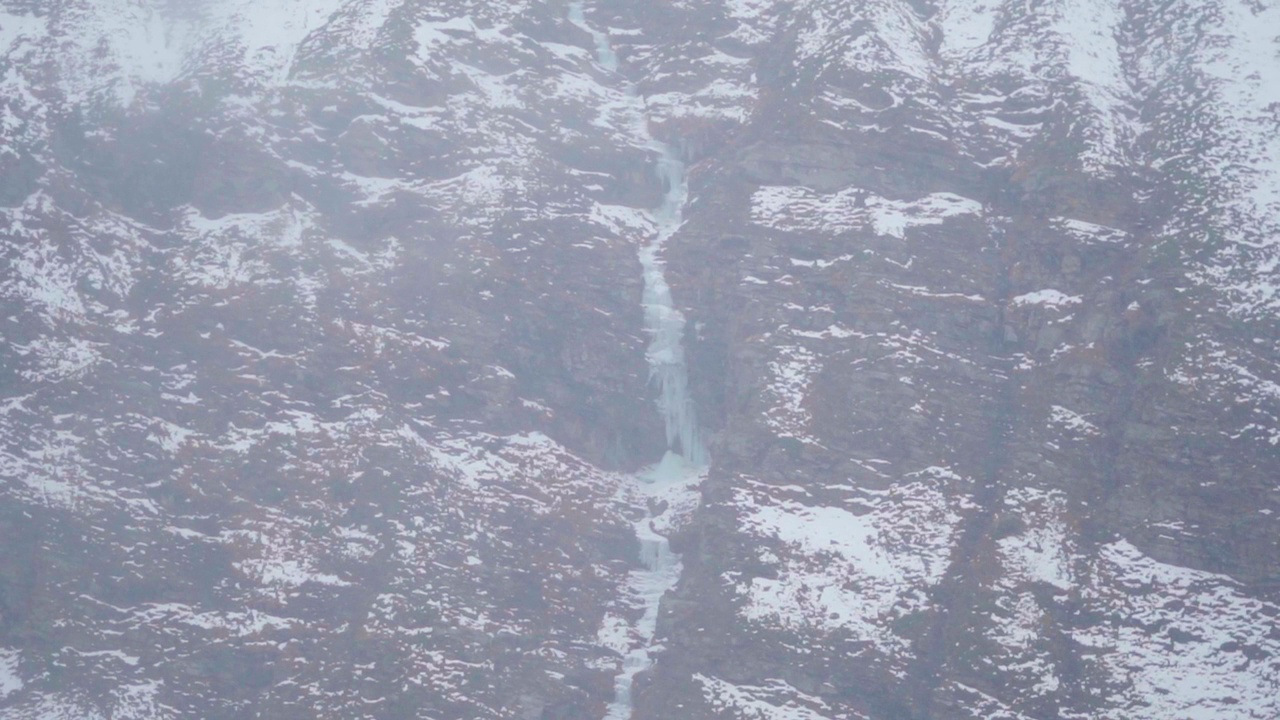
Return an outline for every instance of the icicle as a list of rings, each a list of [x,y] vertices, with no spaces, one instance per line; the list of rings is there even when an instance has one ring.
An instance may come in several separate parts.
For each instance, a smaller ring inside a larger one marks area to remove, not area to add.
[[[689,392],[683,344],[685,321],[683,314],[674,308],[671,292],[665,278],[665,264],[659,255],[667,240],[677,231],[683,220],[682,209],[687,199],[688,188],[684,165],[667,145],[655,142],[654,147],[661,152],[656,172],[666,188],[662,203],[653,215],[659,229],[653,241],[640,251],[640,260],[644,273],[644,288],[643,299],[645,328],[652,338],[647,351],[651,382],[659,388],[658,407],[664,421],[667,445],[696,466],[706,466],[708,458],[699,435],[695,407]]]

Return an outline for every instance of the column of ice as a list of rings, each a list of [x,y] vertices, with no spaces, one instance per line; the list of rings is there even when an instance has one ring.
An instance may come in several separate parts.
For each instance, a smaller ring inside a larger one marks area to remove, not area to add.
[[[647,145],[658,154],[655,172],[665,189],[661,204],[650,214],[657,227],[656,235],[640,250],[639,257],[643,271],[644,289],[643,293],[644,325],[651,338],[646,355],[650,370],[650,381],[658,387],[658,406],[664,422],[668,447],[695,466],[705,466],[708,461],[705,449],[700,439],[694,406],[688,391],[688,380],[682,344],[685,322],[684,315],[674,308],[670,290],[664,275],[664,263],[660,256],[665,243],[680,227],[688,190],[685,166],[678,154],[670,145],[649,137]],[[586,22],[583,3],[575,2],[570,5],[569,20],[591,35],[595,43],[598,64],[612,72],[618,69],[618,61],[606,33],[596,30]],[[626,88],[636,102],[635,130],[647,136],[647,125],[642,114],[643,102],[634,87],[627,83]]]
[[[652,215],[659,229],[652,242],[642,248],[639,255],[644,275],[643,307],[645,327],[652,338],[647,353],[651,381],[659,387],[658,406],[664,420],[668,447],[698,466],[706,464],[707,457],[699,436],[695,409],[688,390],[688,379],[682,343],[685,324],[684,314],[674,308],[671,293],[664,274],[665,267],[660,253],[667,240],[677,231],[682,221],[682,209],[687,199],[687,181],[684,165],[668,145],[654,142],[660,154],[656,172],[666,188],[662,204]]]
[[[627,493],[640,501],[696,497],[696,487],[706,468],[708,457],[699,435],[697,419],[689,392],[683,345],[685,317],[674,307],[661,253],[667,240],[679,229],[688,192],[685,167],[678,154],[668,145],[648,137],[648,146],[659,155],[655,170],[665,189],[661,205],[650,213],[657,230],[653,238],[639,252],[644,284],[642,300],[645,331],[651,336],[646,355],[651,381],[658,389],[657,403],[665,426],[667,450],[660,462],[638,475]],[[604,720],[629,720],[633,712],[632,693],[635,676],[651,667],[661,597],[677,583],[681,570],[680,557],[670,551],[668,539],[654,529],[654,520],[661,522],[664,515],[649,513],[634,525],[640,547],[641,569],[630,572],[627,587],[645,612],[633,628],[639,640],[626,652],[622,669],[615,681],[614,697],[607,710]],[[617,70],[617,59],[606,34],[587,25],[581,1],[571,4],[569,19],[593,37],[599,64],[611,72]],[[643,116],[643,102],[632,86],[625,86],[635,101],[634,130],[647,136],[647,126]]]

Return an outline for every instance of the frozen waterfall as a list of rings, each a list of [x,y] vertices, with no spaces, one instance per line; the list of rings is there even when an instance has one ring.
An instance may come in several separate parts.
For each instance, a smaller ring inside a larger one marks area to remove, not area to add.
[[[624,490],[631,500],[662,511],[650,511],[634,525],[640,545],[640,568],[631,572],[627,585],[630,603],[643,609],[643,616],[630,627],[622,668],[615,681],[614,697],[607,710],[604,720],[630,720],[634,709],[632,695],[635,676],[653,666],[652,653],[660,649],[654,642],[661,597],[676,585],[681,571],[680,557],[671,551],[663,529],[669,528],[677,508],[696,504],[698,487],[710,460],[701,440],[693,402],[690,396],[683,344],[685,317],[674,306],[662,256],[664,246],[680,227],[688,189],[685,165],[675,148],[649,136],[643,114],[643,100],[629,83],[624,88],[635,101],[635,129],[657,156],[655,171],[665,190],[661,204],[650,213],[657,232],[639,251],[644,286],[642,298],[644,327],[651,339],[646,352],[651,384],[657,387],[657,405],[665,426],[667,450],[658,463],[635,476],[635,482]],[[582,2],[572,3],[568,19],[593,36],[598,64],[612,73],[618,69],[618,61],[606,34],[587,25]]]
[[[687,198],[687,181],[684,164],[666,144],[654,142],[660,153],[657,168],[657,174],[667,188],[662,203],[652,215],[659,229],[652,242],[642,248],[639,255],[644,275],[643,299],[645,328],[652,335],[647,355],[651,381],[656,383],[659,389],[658,405],[664,421],[668,446],[698,467],[707,463],[706,453],[699,436],[695,409],[688,391],[688,379],[683,347],[685,319],[682,313],[674,308],[660,253],[667,240],[676,232],[682,221],[682,211]]]

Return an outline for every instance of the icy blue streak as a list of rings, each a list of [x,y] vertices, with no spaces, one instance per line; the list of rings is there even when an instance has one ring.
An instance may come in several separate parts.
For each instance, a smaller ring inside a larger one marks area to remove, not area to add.
[[[638,474],[628,496],[652,507],[670,508],[676,501],[696,502],[698,484],[704,476],[710,459],[701,439],[695,409],[690,393],[683,342],[686,319],[674,305],[662,257],[664,246],[683,224],[683,209],[689,196],[685,165],[676,149],[649,136],[642,111],[643,101],[632,84],[623,83],[625,90],[635,101],[637,130],[657,157],[655,171],[665,190],[661,204],[649,214],[657,230],[638,253],[643,275],[643,323],[650,340],[646,353],[650,383],[658,389],[657,405],[665,427],[667,449],[660,462]],[[635,677],[653,666],[653,654],[661,648],[654,643],[661,598],[677,584],[682,567],[679,555],[671,552],[667,537],[657,527],[670,527],[666,509],[656,514],[652,511],[633,524],[640,543],[640,568],[630,573],[627,584],[631,602],[643,608],[643,615],[628,631],[628,647],[615,683],[614,697],[607,709],[604,720],[630,720],[634,711],[632,694]],[[570,6],[569,20],[592,36],[599,65],[610,72],[617,72],[619,62],[606,34],[587,25],[582,2]]]

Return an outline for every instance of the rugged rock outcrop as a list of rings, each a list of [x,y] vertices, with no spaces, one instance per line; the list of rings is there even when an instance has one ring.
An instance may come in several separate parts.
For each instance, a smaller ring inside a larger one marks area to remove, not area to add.
[[[646,717],[1268,717],[1276,714],[1278,541],[1276,239],[1279,147],[1255,128],[1274,123],[1279,44],[1263,26],[1278,19],[1277,8],[1238,4],[887,3],[799,3],[783,7],[727,3],[719,15],[693,6],[619,14],[618,24],[664,38],[662,27],[698,28],[683,41],[734,55],[753,72],[755,99],[700,162],[685,230],[669,254],[674,283],[701,334],[691,343],[694,383],[713,431],[713,469],[687,547],[686,575],[662,625],[670,644],[642,701]],[[653,79],[655,95],[686,81],[640,48],[630,68]]]
[[[665,447],[646,364],[639,249],[652,239],[663,192],[654,137],[686,155],[690,192],[681,227],[665,244],[666,277],[686,318],[685,353],[711,462],[697,507],[681,508],[671,541],[684,570],[658,615],[656,665],[636,680],[636,718],[1272,718],[1280,715],[1280,114],[1280,6],[1248,0],[595,1],[584,14],[618,57],[616,71],[597,62],[597,41],[560,0],[260,0],[178,1],[0,0],[0,718],[602,718],[627,651],[609,639],[642,611],[626,580],[638,564],[634,523],[653,510],[626,487]]]
[[[198,5],[66,2],[4,7],[4,118],[3,423],[0,608],[6,717],[595,717],[610,697],[613,654],[594,639],[634,557],[628,506],[616,498],[619,471],[661,454],[662,431],[647,394],[636,249],[645,229],[622,202],[645,205],[657,197],[643,150],[618,142],[619,129],[590,122],[608,92],[559,5],[376,3],[221,3]]]

